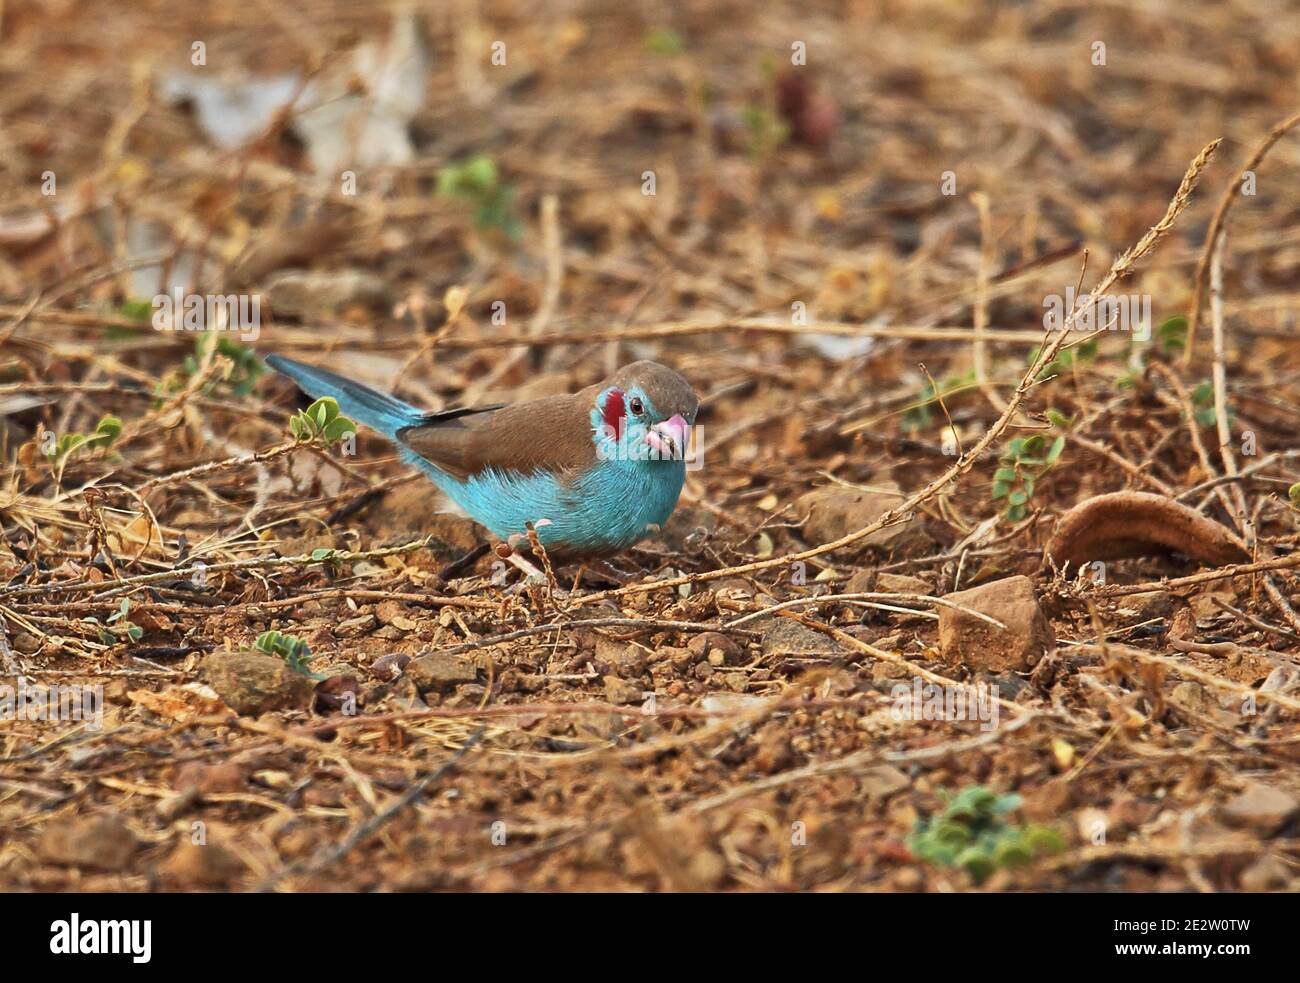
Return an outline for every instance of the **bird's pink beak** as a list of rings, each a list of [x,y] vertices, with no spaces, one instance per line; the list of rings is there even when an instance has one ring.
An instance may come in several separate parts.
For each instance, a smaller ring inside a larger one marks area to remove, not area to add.
[[[644,439],[647,444],[655,449],[660,459],[669,459],[680,460],[684,458],[687,441],[688,425],[682,415],[678,414],[665,421],[654,425],[647,431]]]

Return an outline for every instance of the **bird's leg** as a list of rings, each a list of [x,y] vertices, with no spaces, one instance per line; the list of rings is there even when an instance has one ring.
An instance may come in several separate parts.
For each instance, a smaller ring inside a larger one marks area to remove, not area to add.
[[[503,558],[512,565],[524,573],[526,578],[536,578],[540,581],[546,581],[545,574],[534,565],[521,555],[512,551]]]
[[[622,571],[604,559],[593,558],[585,562],[583,569],[592,571],[592,572],[619,586],[624,586],[635,578],[636,574]]]
[[[439,571],[437,575],[438,579],[444,583],[448,582],[453,578],[471,566],[479,559],[488,553],[491,548],[489,543],[480,543],[480,544]]]
[[[525,575],[523,581],[506,591],[511,594],[528,590],[539,583],[545,588],[545,598],[552,603],[558,603],[563,610],[562,598],[568,597],[566,592],[558,586],[548,556],[537,537],[536,532],[530,527],[527,537],[522,534],[512,535],[508,542],[496,545],[496,554],[519,569]],[[526,538],[530,542],[534,556],[540,557],[545,570],[540,570],[514,547]]]

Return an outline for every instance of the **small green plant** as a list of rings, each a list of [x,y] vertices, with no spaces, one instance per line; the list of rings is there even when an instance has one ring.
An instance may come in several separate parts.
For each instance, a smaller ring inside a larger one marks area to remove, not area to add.
[[[327,447],[350,435],[355,435],[358,426],[353,420],[341,414],[337,401],[331,397],[324,397],[315,401],[305,410],[300,411],[290,418],[289,429],[295,440],[304,444],[318,444]]]
[[[934,419],[932,407],[940,401],[972,387],[975,383],[975,375],[973,370],[960,375],[950,375],[941,382],[937,392],[932,381],[928,379],[920,391],[918,399],[907,407],[903,414],[900,426],[905,433],[914,433],[927,429]]]
[[[100,640],[106,645],[115,645],[122,641],[122,636],[132,642],[138,641],[143,635],[143,629],[133,623],[129,619],[130,601],[126,598],[122,598],[119,609],[107,618],[104,625],[100,625],[97,618],[89,617],[83,619],[98,626]]]
[[[1172,358],[1185,350],[1188,332],[1188,318],[1183,315],[1174,315],[1163,321],[1149,338],[1132,337],[1125,369],[1116,378],[1114,384],[1118,390],[1131,390],[1137,387],[1144,373],[1144,367],[1152,351],[1167,359]]]
[[[48,440],[43,448],[44,455],[50,460],[55,472],[56,480],[61,480],[63,471],[69,459],[76,453],[83,449],[100,447],[107,448],[120,436],[123,428],[122,422],[117,416],[106,415],[101,418],[94,431],[88,435],[75,432],[65,434],[55,440]]]
[[[1160,352],[1165,355],[1171,355],[1178,354],[1184,351],[1186,347],[1189,321],[1185,315],[1175,315],[1162,322],[1156,331],[1156,341]]]
[[[485,155],[476,155],[463,162],[448,165],[440,170],[437,180],[437,195],[458,198],[472,205],[475,225],[481,229],[497,229],[512,239],[519,239],[521,228],[513,213],[514,188],[501,182],[495,161]]]
[[[214,332],[205,332],[196,339],[195,353],[186,358],[183,365],[186,375],[192,377],[198,370],[206,353],[206,347],[215,344],[217,353],[229,359],[232,365],[221,381],[228,385],[232,395],[241,397],[250,394],[258,377],[266,371],[266,367],[251,348],[240,344],[227,335]]]
[[[945,866],[963,866],[976,883],[980,883],[997,869],[1025,866],[1039,856],[1056,853],[1064,850],[1064,840],[1054,828],[1036,824],[1010,825],[1003,818],[1021,805],[1021,797],[1014,793],[1000,795],[983,786],[968,786],[953,796],[941,792],[947,803],[939,814],[918,821],[908,841],[909,850],[919,859]]]
[[[1075,346],[1064,349],[1038,373],[1037,380],[1042,380],[1071,371],[1077,366],[1091,361],[1096,355],[1099,349],[1099,339],[1094,337]],[[1040,349],[1035,347],[1029,354],[1027,364],[1032,365],[1039,355]]]
[[[789,126],[772,110],[765,106],[751,103],[742,110],[742,121],[747,135],[746,144],[748,153],[753,160],[761,161],[767,158],[789,138]]]
[[[161,397],[184,390],[189,381],[196,375],[207,358],[212,346],[216,346],[216,354],[225,357],[229,364],[220,377],[208,383],[204,388],[205,394],[213,392],[221,385],[227,385],[233,396],[245,396],[251,393],[258,378],[266,372],[266,367],[251,348],[240,344],[227,334],[207,330],[197,336],[193,353],[185,357],[179,370],[169,373],[158,386],[157,394]]]
[[[314,658],[307,643],[296,636],[272,630],[259,634],[254,643],[254,647],[261,652],[284,659],[291,669],[311,679],[319,681],[327,678],[322,674],[312,672],[309,665]]]
[[[1217,423],[1213,385],[1208,380],[1200,383],[1193,389],[1191,396],[1194,412],[1194,418],[1199,425],[1206,428],[1215,427]],[[1230,429],[1233,425],[1235,416],[1230,407],[1225,407]]]
[[[1074,417],[1069,417],[1054,408],[1048,408],[1045,414],[1049,422],[1057,429],[1063,431],[1068,431],[1073,427],[1074,421]]]
[[[935,389],[931,382],[927,381],[920,391],[919,399],[905,410],[899,427],[906,433],[915,433],[928,429],[932,422],[933,416],[931,405],[935,400]]]
[[[1300,483],[1295,483],[1288,488],[1288,498],[1293,508],[1300,509]]]
[[[310,555],[311,561],[323,563],[331,575],[337,575],[342,568],[342,551],[330,548],[319,548],[313,550]]]
[[[122,302],[117,308],[116,313],[119,318],[137,322],[146,326],[151,320],[153,315],[153,305],[150,300],[141,298],[132,298]],[[102,328],[102,335],[105,340],[122,340],[139,337],[139,331],[119,324],[109,324]]]
[[[149,323],[153,315],[153,305],[150,300],[142,298],[131,298],[119,304],[118,313],[120,317],[145,323]]]
[[[1013,438],[999,460],[999,467],[993,476],[992,497],[995,501],[1006,498],[1005,518],[1014,521],[1024,518],[1037,481],[1054,465],[1064,448],[1066,439],[1064,434],[1058,435],[1049,445],[1045,434],[1036,434],[1026,438]]]
[[[647,33],[644,39],[644,43],[648,50],[660,55],[669,56],[680,54],[685,50],[685,43],[678,33],[669,28],[655,28]]]

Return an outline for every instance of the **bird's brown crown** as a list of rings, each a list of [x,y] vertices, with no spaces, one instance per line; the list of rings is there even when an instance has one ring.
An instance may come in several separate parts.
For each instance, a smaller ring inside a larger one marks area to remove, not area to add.
[[[612,386],[625,391],[632,388],[638,388],[648,397],[661,418],[667,419],[678,413],[690,423],[694,422],[699,403],[699,398],[687,380],[677,372],[665,366],[650,360],[638,360],[622,367],[600,386],[601,391]]]

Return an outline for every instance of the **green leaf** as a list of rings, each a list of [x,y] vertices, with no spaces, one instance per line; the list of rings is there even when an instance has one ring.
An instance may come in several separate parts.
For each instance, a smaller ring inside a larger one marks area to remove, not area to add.
[[[947,816],[935,823],[931,835],[936,842],[951,847],[960,847],[970,842],[971,834],[968,826]]]
[[[662,55],[674,55],[682,53],[685,49],[685,45],[681,37],[674,31],[668,28],[657,28],[650,31],[645,38],[645,45],[652,52]]]
[[[151,320],[153,313],[153,306],[151,301],[147,299],[135,298],[123,302],[117,310],[120,317],[147,323]]]
[[[123,429],[123,424],[120,418],[112,415],[106,415],[98,422],[95,433],[99,436],[105,437],[110,441],[115,440],[121,433]]]
[[[1159,347],[1166,354],[1180,353],[1186,348],[1189,319],[1183,315],[1176,315],[1167,319],[1157,328],[1156,335]]]
[[[965,868],[975,882],[980,883],[993,873],[996,868],[996,862],[985,851],[977,847],[971,847],[961,852],[956,859],[956,864]]]
[[[326,678],[323,674],[310,672],[309,665],[313,658],[306,642],[292,635],[284,634],[273,630],[259,634],[253,646],[258,650],[283,658],[292,669],[310,678],[318,680]]]
[[[1010,483],[1016,481],[1018,476],[1016,470],[1011,467],[1001,467],[994,473],[993,480],[996,482],[1005,482]]]
[[[495,163],[490,157],[480,154],[461,162],[450,164],[440,170],[436,189],[439,195],[469,198],[482,198],[497,188],[499,179]]]
[[[1009,485],[1005,482],[998,482],[994,481],[992,488],[992,496],[993,500],[997,500],[1006,496],[1010,490]]]
[[[1061,853],[1065,848],[1065,843],[1061,834],[1056,829],[1038,824],[1030,824],[1024,828],[1022,836],[1029,847],[1036,855]]]
[[[962,789],[954,798],[948,811],[950,815],[960,811],[968,811],[977,816],[984,814],[992,807],[997,798],[996,793],[982,785],[974,785]]]
[[[1056,428],[1062,430],[1066,430],[1070,429],[1073,423],[1073,419],[1054,409],[1047,409],[1046,415],[1050,423]]]
[[[1045,459],[1047,464],[1053,464],[1059,457],[1065,447],[1066,439],[1064,434],[1056,437],[1048,451]]]
[[[324,429],[322,436],[326,444],[333,444],[350,434],[355,435],[357,430],[356,425],[353,421],[346,417],[339,416],[331,421]]]
[[[497,228],[513,239],[518,237],[521,228],[513,213],[513,188],[500,182],[496,165],[490,156],[478,155],[463,162],[449,165],[440,170],[437,181],[437,195],[455,197],[473,205],[475,225],[480,228]]]
[[[1032,852],[1017,838],[1012,838],[1001,843],[995,850],[992,859],[996,866],[1007,867],[1024,867],[1032,861]]]
[[[991,803],[991,810],[994,814],[999,815],[1005,814],[1020,808],[1023,803],[1023,798],[1020,794],[1012,792],[999,796]]]
[[[493,159],[486,155],[476,155],[464,165],[462,173],[463,180],[467,186],[479,189],[489,189],[494,188],[498,185],[499,179],[497,167]]]

